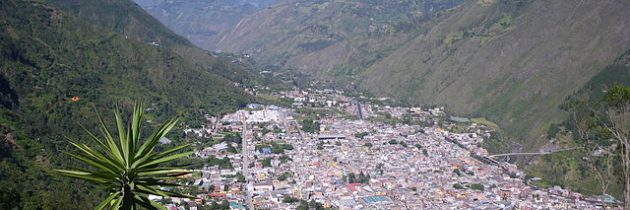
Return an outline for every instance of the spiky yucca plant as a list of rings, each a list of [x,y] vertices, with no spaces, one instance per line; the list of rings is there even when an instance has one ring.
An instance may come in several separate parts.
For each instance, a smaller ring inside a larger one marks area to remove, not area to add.
[[[159,153],[154,150],[160,138],[164,137],[177,123],[178,119],[172,119],[160,126],[145,141],[140,141],[140,133],[143,116],[143,107],[136,103],[129,123],[126,127],[120,112],[116,108],[115,116],[117,135],[113,135],[100,117],[102,138],[98,137],[91,132],[85,129],[95,146],[80,143],[69,139],[69,143],[78,149],[81,154],[66,154],[92,167],[91,169],[57,170],[62,175],[89,181],[105,188],[109,191],[109,196],[94,208],[97,209],[135,209],[140,206],[150,209],[164,209],[164,207],[148,199],[148,195],[155,195],[167,197],[188,197],[180,194],[160,189],[160,187],[178,185],[167,181],[174,179],[180,175],[190,173],[190,171],[172,167],[162,167],[161,164],[192,154],[192,152],[178,152],[190,145],[183,145],[171,148]]]

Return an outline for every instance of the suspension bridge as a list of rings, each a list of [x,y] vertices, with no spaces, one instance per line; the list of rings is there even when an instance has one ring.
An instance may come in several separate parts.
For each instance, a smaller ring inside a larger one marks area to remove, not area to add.
[[[513,153],[509,153],[499,154],[489,155],[489,157],[497,157],[512,156],[516,156],[535,155],[546,155],[561,152],[580,149],[583,147],[575,147],[573,148],[562,149],[551,151],[537,152]]]

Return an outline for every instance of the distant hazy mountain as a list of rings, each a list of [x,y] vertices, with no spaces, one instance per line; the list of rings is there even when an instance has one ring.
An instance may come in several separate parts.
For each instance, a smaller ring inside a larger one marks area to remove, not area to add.
[[[147,11],[163,23],[167,25],[177,33],[185,37],[198,46],[207,49],[212,50],[216,49],[218,35],[230,30],[237,25],[244,16],[254,13],[271,5],[278,0],[134,0]]]

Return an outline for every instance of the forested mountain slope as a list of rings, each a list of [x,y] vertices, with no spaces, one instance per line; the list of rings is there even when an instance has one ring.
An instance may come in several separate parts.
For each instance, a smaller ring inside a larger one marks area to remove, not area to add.
[[[438,23],[427,33],[415,38],[378,63],[370,67],[364,74],[367,79],[361,86],[382,94],[407,93],[401,97],[419,101],[427,101],[446,104],[454,111],[461,114],[472,113],[490,117],[518,136],[525,136],[532,132],[546,130],[548,123],[557,120],[558,107],[567,96],[578,89],[622,53],[630,47],[630,17],[625,15],[630,7],[630,1],[583,1],[579,5],[572,1],[533,1],[509,14],[497,4],[490,5],[475,3],[470,3]],[[528,139],[523,142],[531,145],[537,139]],[[378,79],[386,76],[392,79],[386,80]],[[475,14],[490,14],[482,16]]]
[[[216,114],[236,109],[251,101],[250,97],[233,84],[237,82],[247,82],[253,78],[245,69],[221,58],[216,58],[195,47],[163,26],[131,1],[119,0],[64,1],[60,0],[41,1],[5,0],[0,2],[0,193],[0,209],[90,209],[101,196],[89,185],[59,177],[52,172],[52,168],[71,167],[69,158],[60,152],[70,150],[65,141],[65,137],[81,137],[85,134],[80,125],[93,131],[97,122],[95,111],[102,111],[104,117],[110,117],[112,106],[117,103],[122,107],[128,107],[135,100],[144,101],[148,108],[149,126],[168,117],[201,118],[202,113]]]
[[[287,0],[281,1],[270,7],[246,17],[232,30],[219,35],[218,49],[227,51],[251,53],[261,62],[281,65],[287,68],[298,69],[316,75],[352,77],[404,44],[408,40],[427,28],[421,27],[422,24],[437,17],[445,11],[462,3],[462,0],[447,0],[443,1],[427,0],[407,0],[385,1],[361,0],[340,1],[324,0],[319,1],[299,0]]]

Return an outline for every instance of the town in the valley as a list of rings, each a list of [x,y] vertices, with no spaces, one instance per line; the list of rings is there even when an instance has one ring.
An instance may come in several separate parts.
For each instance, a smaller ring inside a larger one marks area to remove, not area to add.
[[[194,195],[197,199],[150,197],[164,203],[170,209],[437,209],[617,209],[617,201],[610,196],[587,196],[558,187],[540,188],[533,184],[537,178],[525,176],[515,165],[491,156],[481,145],[495,134],[496,125],[486,120],[448,116],[443,107],[401,107],[391,106],[379,102],[387,100],[345,96],[342,92],[329,89],[296,89],[269,94],[288,102],[281,105],[250,104],[244,109],[219,117],[207,116],[201,127],[185,129],[183,136],[193,142],[196,150],[194,160],[199,168],[186,177],[182,191]],[[171,140],[163,139],[162,144],[168,144]]]

